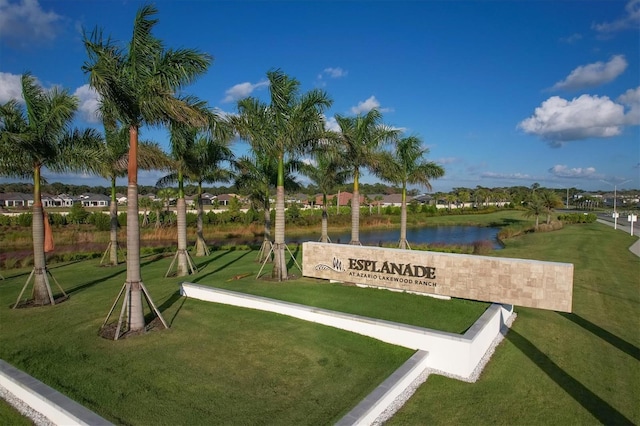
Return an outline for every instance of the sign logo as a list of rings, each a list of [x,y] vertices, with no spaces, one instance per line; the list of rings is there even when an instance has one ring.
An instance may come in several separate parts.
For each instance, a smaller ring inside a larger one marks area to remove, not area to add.
[[[314,269],[317,270],[332,270],[336,272],[341,272],[339,273],[345,272],[345,270],[342,265],[342,261],[335,257],[333,259],[333,265],[321,264],[317,264]]]

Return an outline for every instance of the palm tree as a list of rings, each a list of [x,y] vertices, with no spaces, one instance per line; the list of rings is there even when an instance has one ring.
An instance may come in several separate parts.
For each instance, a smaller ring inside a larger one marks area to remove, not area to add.
[[[540,197],[533,195],[527,203],[525,207],[524,217],[535,217],[535,230],[537,231],[539,227],[539,216],[544,213],[546,209]]]
[[[449,212],[451,212],[451,204],[455,202],[457,199],[456,195],[451,193],[447,193],[444,197],[447,203]]]
[[[57,172],[70,171],[95,172],[94,166],[101,160],[100,141],[100,134],[92,129],[82,131],[70,129],[70,125],[78,105],[78,99],[70,94],[67,90],[55,88],[47,91],[38,86],[34,77],[28,73],[21,76],[22,94],[25,105],[25,111],[14,99],[0,106],[0,175],[23,178],[31,177],[33,181],[33,211],[32,232],[34,259],[34,268],[16,302],[15,308],[32,277],[34,278],[33,301],[35,305],[55,304],[48,277],[50,273],[46,267],[45,250],[45,231],[44,214],[41,197],[42,168]]]
[[[177,226],[178,248],[174,260],[169,267],[168,274],[177,258],[177,276],[183,276],[196,271],[187,250],[186,205],[184,187],[184,181],[199,181],[199,197],[201,197],[202,185],[206,170],[217,167],[222,158],[215,158],[206,154],[219,155],[225,155],[228,160],[233,155],[226,145],[231,135],[231,131],[226,131],[226,140],[224,145],[214,146],[214,142],[200,136],[199,138],[200,129],[173,123],[171,127],[171,144],[175,171],[159,180],[156,186],[163,186],[173,183],[177,183],[178,187],[176,208],[177,216]],[[201,199],[199,198],[199,219],[200,227],[199,233],[201,244],[205,244],[202,234],[202,210]],[[217,177],[228,180],[228,175],[224,175],[218,171]],[[217,117],[217,127],[221,127],[221,120]]]
[[[461,204],[462,212],[464,211],[464,207],[466,203],[470,201],[471,197],[471,195],[469,191],[462,189],[457,192],[457,197]]]
[[[272,249],[271,234],[271,198],[272,190],[277,188],[278,174],[278,165],[276,159],[258,150],[252,150],[253,156],[242,156],[235,164],[237,171],[235,183],[236,187],[247,192],[252,203],[262,208],[264,215],[264,237],[258,256],[258,262],[262,263],[268,260]],[[287,161],[284,168],[285,175],[284,180],[284,185],[286,192],[295,190],[300,187],[293,174],[298,166],[298,162]]]
[[[319,149],[315,154],[315,164],[305,164],[301,167],[300,171],[310,179],[318,188],[322,195],[322,215],[321,234],[320,241],[324,243],[331,242],[328,236],[328,231],[327,194],[333,190],[335,186],[343,184],[347,178],[349,172],[329,153],[323,149]]]
[[[118,251],[119,247],[117,238],[118,220],[118,205],[116,197],[116,178],[126,176],[128,159],[128,128],[120,126],[114,118],[111,108],[103,101],[101,111],[105,131],[103,143],[103,155],[102,162],[97,165],[100,169],[98,174],[104,178],[110,180],[111,188],[110,213],[110,241],[101,259],[101,263],[109,252],[109,263],[115,267],[118,263]],[[158,144],[148,141],[139,141],[139,160],[138,164],[139,168],[145,170],[160,169],[168,166],[169,160]],[[146,218],[146,208],[143,223]]]
[[[340,128],[337,137],[343,151],[342,154],[353,179],[353,196],[351,201],[352,221],[351,244],[360,246],[359,235],[359,207],[360,203],[359,186],[359,181],[361,169],[365,168],[374,174],[379,175],[386,165],[391,164],[393,160],[390,154],[382,150],[382,145],[397,137],[400,131],[381,124],[382,116],[378,109],[372,109],[367,114],[350,117],[336,115],[335,118]]]
[[[127,244],[127,278],[123,288],[124,302],[127,306],[127,331],[144,330],[145,322],[142,301],[143,292],[165,326],[164,320],[153,304],[141,278],[140,267],[140,239],[138,217],[137,177],[138,171],[138,133],[141,126],[146,125],[158,126],[175,121],[184,122],[194,125],[204,125],[207,119],[185,98],[177,97],[176,93],[206,71],[211,62],[211,56],[191,49],[165,49],[162,41],[152,35],[152,31],[158,20],[152,17],[158,12],[154,6],[146,5],[139,9],[134,20],[133,34],[126,50],[118,46],[109,38],[104,38],[102,30],[96,29],[89,35],[85,33],[83,39],[89,58],[82,68],[89,76],[90,84],[102,98],[113,104],[117,120],[129,129]],[[117,340],[122,320],[121,315],[115,337]]]
[[[156,186],[162,187],[172,183],[178,183],[176,206],[177,226],[177,240],[178,245],[176,254],[167,271],[165,278],[169,274],[177,259],[177,276],[185,276],[196,271],[187,250],[186,213],[186,203],[184,189],[184,177],[189,157],[188,152],[192,149],[197,131],[197,128],[184,126],[177,122],[172,122],[170,126],[170,134],[171,152],[173,163],[173,172],[158,180]],[[172,189],[165,188],[157,192],[159,196],[168,201],[174,193]],[[168,208],[169,202],[166,203]]]
[[[301,94],[299,92],[300,83],[280,70],[274,70],[267,73],[270,86],[270,104],[267,105],[253,98],[246,98],[238,102],[239,116],[235,123],[240,136],[251,143],[254,148],[263,151],[277,160],[278,167],[276,197],[276,208],[275,229],[273,278],[279,281],[288,279],[288,274],[285,256],[285,213],[284,170],[286,158],[294,158],[299,154],[305,152],[324,136],[324,124],[323,111],[331,105],[331,101],[325,92],[317,89]]]
[[[197,227],[195,249],[197,258],[210,254],[203,233],[203,207],[202,196],[203,190],[202,186],[203,182],[213,183],[230,181],[234,175],[230,170],[223,167],[223,163],[227,162],[233,165],[234,155],[228,145],[231,140],[232,132],[227,123],[222,120],[214,119],[214,128],[205,133],[199,133],[195,140],[187,162],[186,177],[189,181],[197,183]]]
[[[409,247],[406,237],[407,219],[407,206],[406,202],[407,188],[407,184],[418,185],[422,185],[428,190],[432,190],[431,180],[444,176],[445,171],[442,167],[435,163],[424,160],[424,156],[428,154],[429,150],[422,147],[422,140],[415,136],[409,136],[396,141],[393,157],[394,161],[383,172],[385,179],[397,185],[401,185],[402,190],[401,195],[401,225],[399,245],[399,249],[405,249]]]
[[[143,208],[143,213],[142,224],[143,228],[149,224],[149,218],[148,211],[149,209],[153,209],[152,204],[153,206],[153,203],[152,199],[147,196],[143,196],[139,198],[139,207]]]
[[[563,203],[561,199],[557,193],[553,191],[549,190],[539,191],[539,196],[543,206],[545,208],[547,217],[546,218],[546,223],[550,225],[551,219],[551,215],[556,207],[562,207]]]

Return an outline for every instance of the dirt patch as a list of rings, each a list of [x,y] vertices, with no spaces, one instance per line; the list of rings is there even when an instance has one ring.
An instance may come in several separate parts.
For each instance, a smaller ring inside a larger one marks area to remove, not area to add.
[[[18,302],[17,305],[11,305],[11,308],[19,309],[30,308],[35,308],[39,307],[52,306],[50,303],[44,304],[39,303],[35,303],[35,299],[31,299]],[[69,299],[69,295],[61,295],[61,296],[54,297],[55,306]]]
[[[165,327],[159,317],[156,317],[141,330],[131,331],[126,331],[126,324],[123,323],[121,326],[119,339],[129,338],[146,334],[150,332],[165,330]],[[116,332],[118,323],[114,322],[106,325],[99,330],[98,335],[104,339],[115,340]]]

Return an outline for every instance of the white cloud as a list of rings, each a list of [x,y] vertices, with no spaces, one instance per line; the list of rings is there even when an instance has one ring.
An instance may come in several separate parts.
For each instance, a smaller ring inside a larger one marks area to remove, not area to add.
[[[8,73],[0,72],[0,104],[3,104],[13,99],[17,100],[22,103],[23,101],[22,95],[21,80],[21,75],[17,75]]]
[[[328,76],[331,78],[337,78],[346,77],[348,73],[348,72],[339,67],[335,68],[330,67],[324,69],[323,74]]]
[[[552,89],[578,90],[584,88],[597,86],[612,81],[624,72],[627,67],[628,63],[623,55],[617,55],[612,57],[609,61],[605,63],[601,61],[575,68],[565,79],[556,83]]]
[[[233,102],[247,97],[255,90],[269,85],[269,83],[266,79],[255,84],[247,82],[237,84],[232,87],[225,92],[226,95],[222,102],[225,103],[229,102]]]
[[[560,41],[569,44],[573,44],[583,38],[582,34],[576,33],[573,34],[567,37],[561,38]]]
[[[381,107],[375,96],[370,96],[367,100],[359,102],[357,106],[351,108],[351,112],[355,114],[366,113],[373,109]]]
[[[87,84],[77,88],[73,95],[79,98],[79,106],[78,111],[83,119],[88,122],[95,123],[100,122],[99,110],[100,98],[99,94]]]
[[[537,135],[550,142],[554,146],[560,146],[563,142],[591,138],[604,138],[616,136],[620,134],[624,125],[638,123],[629,123],[632,118],[632,111],[625,115],[624,106],[614,102],[605,96],[601,97],[588,95],[583,95],[570,101],[556,96],[551,97],[535,109],[534,115],[520,122],[517,127],[527,133]],[[624,96],[630,99],[634,98],[634,93],[627,92]]]
[[[325,125],[324,126],[326,130],[339,132],[341,130],[334,116],[328,118],[324,116],[325,121]]]
[[[374,97],[376,96],[372,96],[364,101],[359,102],[357,106],[351,108],[351,113],[356,114],[366,113],[373,109],[377,109],[381,112],[388,112],[392,110],[388,108],[380,108],[380,102]]]
[[[452,164],[460,161],[460,159],[456,157],[445,157],[435,160],[436,163],[443,165]]]
[[[595,167],[575,168],[570,168],[565,165],[555,165],[549,169],[549,172],[556,177],[563,178],[575,178],[594,179],[601,178],[601,175],[597,174]]]
[[[533,178],[531,175],[519,173],[503,173],[489,172],[485,172],[480,175],[482,179],[483,178],[487,178],[505,180],[530,180]]]
[[[21,0],[14,2],[7,0],[0,0],[0,39],[5,40],[11,44],[28,45],[33,41],[52,40],[56,37],[56,24],[63,19],[62,17],[53,12],[44,12],[37,0]]]
[[[624,94],[618,97],[617,101],[622,104],[628,107],[628,111],[625,115],[625,124],[630,125],[640,125],[640,85],[638,88],[632,89],[627,90]]]
[[[640,0],[630,0],[625,7],[626,14],[622,17],[612,22],[605,22],[598,24],[593,23],[592,28],[593,29],[602,35],[608,35],[615,32],[630,29],[637,29],[638,25],[640,25]]]

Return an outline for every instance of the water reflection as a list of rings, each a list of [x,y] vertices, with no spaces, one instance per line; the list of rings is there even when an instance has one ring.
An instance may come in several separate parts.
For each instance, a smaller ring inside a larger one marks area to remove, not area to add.
[[[468,226],[436,226],[438,227],[407,228],[407,239],[410,244],[458,244],[462,245],[471,244],[478,241],[488,241],[492,242],[495,249],[500,249],[501,245],[498,240],[497,236],[499,228]],[[363,245],[377,245],[381,243],[394,243],[398,242],[400,235],[399,229],[391,230],[360,230],[360,240]],[[314,233],[295,236],[287,238],[287,242],[319,241],[320,235],[320,231]],[[332,242],[337,243],[348,243],[351,238],[351,231],[339,233],[329,233]]]

